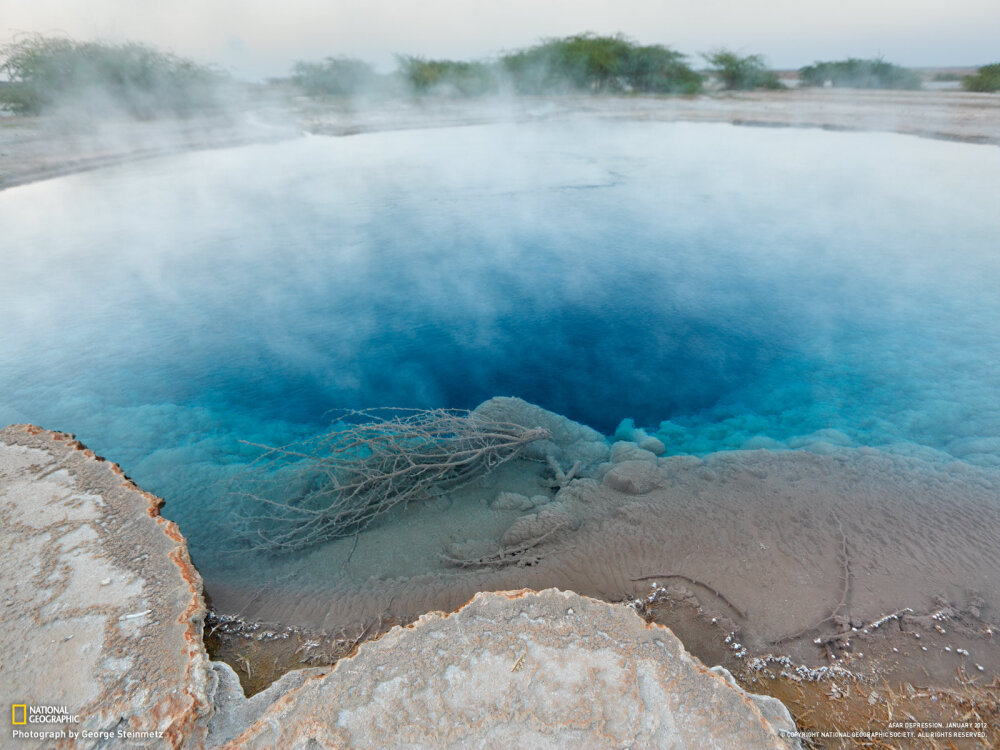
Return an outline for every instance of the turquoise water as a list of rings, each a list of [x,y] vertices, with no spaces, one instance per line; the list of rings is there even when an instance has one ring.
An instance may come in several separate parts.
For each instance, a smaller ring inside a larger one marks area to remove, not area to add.
[[[625,417],[660,437],[671,453],[862,444],[925,457],[1000,467],[1000,149],[887,134],[755,129],[718,125],[578,122],[500,125],[322,138],[157,159],[0,192],[0,358],[0,423],[29,422],[69,432],[123,467],[143,487],[166,498],[165,515],[179,522],[203,571],[210,569],[229,516],[221,484],[256,452],[243,441],[280,445],[323,428],[331,410],[382,405],[472,407],[493,395],[516,395],[612,435]]]

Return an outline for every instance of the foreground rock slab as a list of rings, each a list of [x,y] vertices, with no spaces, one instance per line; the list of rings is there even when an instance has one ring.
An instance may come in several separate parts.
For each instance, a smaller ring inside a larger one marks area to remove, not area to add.
[[[750,695],[734,684],[724,670],[709,670],[688,653],[669,629],[647,624],[627,608],[551,589],[538,593],[526,591],[479,594],[454,614],[431,613],[407,628],[395,628],[378,640],[362,645],[355,657],[341,661],[332,672],[289,692],[227,746],[234,748],[327,748],[372,747],[442,748],[613,747],[786,748],[798,745],[780,734],[796,730],[784,705],[772,698]]]
[[[3,604],[0,637],[0,692],[5,710],[18,703],[28,710],[46,706],[62,708],[79,723],[39,723],[28,715],[24,726],[9,726],[0,745],[22,747],[173,747],[202,744],[217,682],[201,641],[205,611],[201,578],[190,562],[184,540],[175,525],[159,516],[160,499],[139,490],[116,465],[102,460],[69,436],[28,426],[14,426],[0,430],[0,599]],[[29,733],[15,738],[13,730]]]

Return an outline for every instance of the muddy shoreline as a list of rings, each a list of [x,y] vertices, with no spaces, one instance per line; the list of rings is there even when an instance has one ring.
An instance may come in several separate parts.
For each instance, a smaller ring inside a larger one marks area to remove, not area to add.
[[[288,139],[301,135],[284,117],[246,117],[241,115],[185,120],[136,121],[128,120],[68,120],[64,117],[0,117],[0,190],[49,179],[113,166],[125,163],[201,150],[228,148]]]
[[[192,120],[124,121],[88,121],[54,117],[0,117],[0,189],[113,165],[190,151],[233,147],[312,135],[345,136],[376,131],[486,124],[496,122],[529,122],[584,117],[606,120],[725,123],[758,127],[786,127],[889,132],[972,143],[1000,145],[1000,95],[933,91],[904,92],[835,90],[831,89],[701,95],[690,97],[528,97],[505,99],[319,103],[302,100],[275,107]]]

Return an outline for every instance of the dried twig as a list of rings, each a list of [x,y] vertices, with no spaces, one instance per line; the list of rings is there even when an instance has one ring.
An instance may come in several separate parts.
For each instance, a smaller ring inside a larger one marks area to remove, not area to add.
[[[248,678],[252,678],[253,674],[252,665],[249,659],[244,655],[240,653],[235,653],[235,658],[243,670],[247,675]]]
[[[746,619],[746,614],[729,600],[725,595],[713,587],[701,581],[682,574],[658,574],[629,579],[634,582],[660,579],[677,578],[706,589],[712,593],[729,607],[742,618]]]
[[[536,537],[508,546],[498,545],[496,551],[468,557],[452,553],[442,553],[440,557],[447,564],[461,568],[492,568],[496,569],[512,566],[523,567],[538,562],[541,558],[536,554],[527,554],[550,538],[569,527],[568,522],[551,529]]]
[[[571,466],[569,470],[564,471],[556,459],[549,454],[546,458],[548,464],[554,476],[548,483],[551,488],[558,489],[562,489],[566,487],[576,478],[576,474],[582,469],[582,462],[578,460]]]

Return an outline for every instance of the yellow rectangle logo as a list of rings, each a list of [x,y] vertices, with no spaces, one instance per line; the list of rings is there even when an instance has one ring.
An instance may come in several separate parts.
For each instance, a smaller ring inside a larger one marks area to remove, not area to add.
[[[23,704],[12,705],[12,724],[17,725],[26,725],[27,706]],[[18,718],[18,709],[20,709],[20,721]]]

